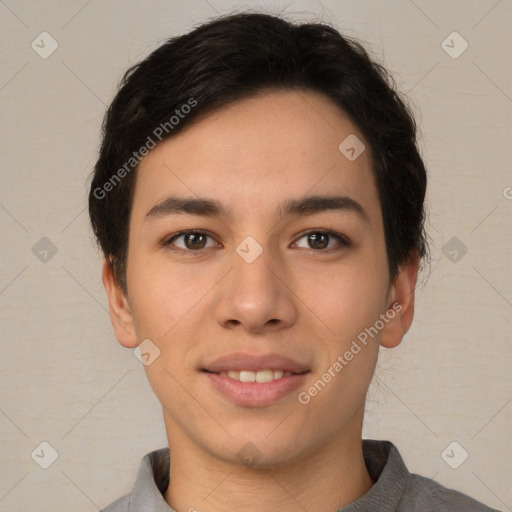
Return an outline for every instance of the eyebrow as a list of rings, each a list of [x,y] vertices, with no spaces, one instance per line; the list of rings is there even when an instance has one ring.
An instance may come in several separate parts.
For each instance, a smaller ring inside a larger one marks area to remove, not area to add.
[[[335,210],[350,211],[355,213],[360,216],[362,220],[369,223],[369,216],[359,202],[347,196],[317,195],[310,195],[302,198],[285,200],[276,210],[276,214],[280,217],[292,215],[310,215],[330,210]],[[230,210],[217,200],[206,198],[186,198],[175,196],[170,196],[152,207],[145,215],[145,220],[159,218],[175,214],[185,214],[211,217],[220,216],[230,216]]]

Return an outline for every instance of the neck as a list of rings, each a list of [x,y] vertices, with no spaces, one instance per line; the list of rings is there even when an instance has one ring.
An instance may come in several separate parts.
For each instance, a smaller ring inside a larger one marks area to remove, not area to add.
[[[356,500],[371,489],[373,482],[367,470],[362,451],[361,429],[357,427],[353,433],[342,433],[310,456],[284,466],[265,468],[250,468],[236,464],[231,464],[205,453],[180,436],[169,437],[171,473],[170,484],[164,496],[165,501],[177,512],[228,512],[242,510],[246,512],[265,512],[278,509],[282,512],[296,512],[306,510],[322,510],[334,512]]]

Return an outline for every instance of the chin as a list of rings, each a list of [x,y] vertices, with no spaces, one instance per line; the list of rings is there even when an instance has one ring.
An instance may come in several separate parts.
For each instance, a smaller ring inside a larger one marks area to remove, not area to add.
[[[238,438],[232,438],[227,442],[227,446],[223,446],[211,451],[212,455],[230,464],[251,469],[269,469],[285,467],[301,459],[306,452],[298,446],[295,436],[287,436],[285,441],[277,437],[271,440],[266,433],[261,433],[260,437],[256,436],[251,439],[246,436]]]

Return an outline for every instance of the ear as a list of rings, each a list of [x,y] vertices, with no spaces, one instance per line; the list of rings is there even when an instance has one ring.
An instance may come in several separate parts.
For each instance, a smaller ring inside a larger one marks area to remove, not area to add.
[[[390,286],[388,297],[388,315],[389,320],[382,332],[380,344],[387,348],[393,348],[399,345],[411,325],[414,314],[415,289],[417,278],[419,263],[419,256],[417,250],[412,250],[408,259],[404,264],[399,267],[398,274]],[[395,311],[395,315],[391,318],[391,311]]]
[[[123,347],[130,348],[135,348],[138,344],[134,326],[133,319],[128,301],[120,286],[114,278],[112,266],[106,258],[103,264],[102,279],[107,295],[109,303],[110,318],[118,341]]]

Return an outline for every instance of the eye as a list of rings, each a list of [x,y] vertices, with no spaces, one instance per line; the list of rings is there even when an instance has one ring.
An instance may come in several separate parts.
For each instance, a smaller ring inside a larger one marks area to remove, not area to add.
[[[324,249],[328,247],[329,243],[332,239],[336,240],[343,247],[350,246],[350,241],[343,235],[339,233],[332,231],[326,230],[316,231],[311,231],[303,235],[299,240],[306,238],[306,243],[310,245],[309,247],[304,247],[307,249]]]
[[[177,246],[177,249],[186,252],[196,252],[203,249],[208,248],[205,244],[207,238],[213,238],[205,232],[196,230],[189,230],[178,233],[167,239],[163,243],[164,246],[175,245],[174,242],[179,239],[183,238],[183,247]]]
[[[206,246],[208,238],[213,239],[208,233],[200,230],[186,230],[173,235],[162,242],[162,246],[166,247],[173,246],[171,250],[175,250],[185,253],[198,253],[202,250],[214,247],[216,243]],[[316,230],[305,233],[298,240],[306,239],[307,246],[302,248],[308,249],[321,250],[328,249],[326,252],[330,250],[338,250],[329,245],[332,240],[338,241],[338,249],[349,246],[350,242],[344,235],[330,230]],[[175,243],[182,238],[181,246]],[[301,246],[295,241],[295,245]]]

